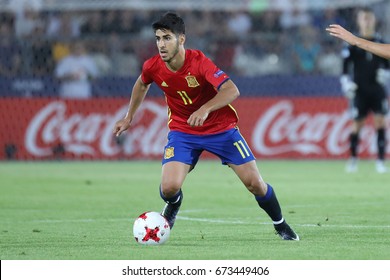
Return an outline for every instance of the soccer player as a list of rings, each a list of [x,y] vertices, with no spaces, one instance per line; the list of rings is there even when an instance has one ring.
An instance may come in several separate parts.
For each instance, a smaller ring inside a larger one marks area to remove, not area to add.
[[[374,125],[377,132],[377,156],[376,169],[379,174],[388,171],[384,163],[386,151],[386,127],[385,116],[388,111],[388,103],[385,85],[390,77],[389,65],[389,61],[357,47],[353,45],[346,45],[342,52],[344,62],[343,69],[343,74],[340,80],[342,89],[344,93],[350,100],[352,116],[354,120],[350,137],[350,159],[347,164],[346,169],[347,172],[356,172],[358,167],[357,162],[358,154],[359,134],[366,118],[370,111],[374,113]],[[360,35],[367,40],[375,42],[382,43],[380,39],[375,33],[376,18],[372,10],[365,8],[361,8],[357,13],[357,23]]]
[[[337,24],[331,24],[326,30],[330,35],[341,39],[353,46],[357,47],[387,59],[390,59],[390,44],[387,44],[370,41],[360,37],[355,36],[350,32],[341,26]]]
[[[160,187],[160,196],[166,203],[162,212],[172,228],[183,199],[182,186],[187,175],[195,166],[202,152],[206,150],[218,156],[223,164],[229,166],[237,175],[246,187],[254,196],[258,204],[269,216],[272,220],[277,233],[283,240],[299,240],[298,236],[285,221],[277,198],[273,188],[264,182],[257,168],[255,158],[246,142],[237,127],[238,117],[236,112],[230,104],[239,96],[239,91],[236,86],[226,73],[219,68],[199,50],[185,49],[185,25],[183,19],[176,14],[170,12],[165,14],[156,22],[152,24],[155,34],[156,42],[159,54],[149,59],[143,64],[142,73],[134,84],[127,114],[123,119],[116,122],[112,132],[118,136],[130,127],[135,114],[146,94],[152,82],[156,83],[164,93],[168,107],[168,119],[169,134],[162,161],[162,175]]]

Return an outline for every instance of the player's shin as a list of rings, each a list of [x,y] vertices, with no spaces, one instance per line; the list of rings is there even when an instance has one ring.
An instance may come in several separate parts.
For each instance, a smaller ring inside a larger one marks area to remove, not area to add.
[[[283,218],[281,208],[278,201],[274,191],[271,185],[267,184],[267,190],[266,195],[262,197],[260,196],[255,195],[255,198],[259,206],[267,213],[274,223],[274,224],[281,223],[283,222]]]
[[[267,191],[266,195],[262,197],[256,195],[255,197],[260,207],[269,215],[273,222],[276,233],[284,240],[293,240],[297,241],[300,240],[299,236],[295,233],[293,229],[287,224],[282,215],[282,212],[278,201],[274,191],[272,187],[267,183]]]
[[[386,136],[385,129],[383,128],[381,128],[377,130],[377,137],[378,155],[378,160],[382,160],[382,162],[385,158],[386,148]]]
[[[350,149],[351,157],[356,158],[358,154],[358,152],[359,136],[357,133],[351,133],[350,138]]]
[[[160,185],[160,195],[162,199],[166,202],[166,204],[161,213],[167,220],[169,224],[171,229],[172,229],[176,219],[177,214],[180,208],[183,198],[183,193],[181,189],[174,195],[173,196],[168,198],[169,197],[164,196]]]

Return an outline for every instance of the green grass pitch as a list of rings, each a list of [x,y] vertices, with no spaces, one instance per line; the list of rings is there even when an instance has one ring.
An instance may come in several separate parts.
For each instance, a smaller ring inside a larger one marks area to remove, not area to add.
[[[230,169],[216,161],[202,160],[188,176],[184,186],[184,201],[174,228],[167,243],[161,246],[140,246],[132,238],[132,225],[135,218],[144,211],[161,211],[163,204],[158,192],[161,170],[160,162],[151,161],[91,162],[0,162],[0,259],[5,260],[133,260],[156,259],[201,260],[239,260],[243,259],[260,260],[369,260],[390,259],[390,174],[376,174],[373,161],[360,161],[358,174],[348,174],[344,173],[344,161],[258,161],[259,168],[265,180],[273,185],[282,207],[285,218],[301,237],[301,242],[282,241],[274,234],[273,227],[268,217],[257,205],[252,195],[248,192]]]

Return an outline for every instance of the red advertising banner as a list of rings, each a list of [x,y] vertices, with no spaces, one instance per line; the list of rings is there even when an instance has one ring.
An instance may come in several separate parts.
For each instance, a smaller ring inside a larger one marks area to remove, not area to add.
[[[128,99],[102,98],[83,100],[4,98],[0,100],[0,159],[12,158],[21,160],[50,159],[60,156],[67,159],[160,159],[167,137],[167,109],[163,98],[146,98],[140,108],[130,130],[118,139],[113,136],[112,131],[114,123],[126,114]],[[348,140],[351,122],[347,110],[347,103],[344,98],[326,97],[264,98],[247,98],[241,97],[232,104],[240,118],[239,126],[241,131],[257,158],[299,158],[305,159],[348,158]],[[376,154],[376,133],[370,118],[361,133],[360,153],[363,158],[374,158]],[[387,127],[390,132],[390,120],[387,118]],[[204,157],[213,157],[207,153]]]

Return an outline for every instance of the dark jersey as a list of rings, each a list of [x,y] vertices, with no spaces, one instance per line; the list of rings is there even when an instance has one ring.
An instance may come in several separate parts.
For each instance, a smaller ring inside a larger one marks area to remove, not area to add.
[[[389,68],[389,61],[357,47],[355,46],[346,46],[343,50],[342,55],[344,60],[343,67],[343,74],[348,74],[351,76],[358,87],[354,98],[351,103],[353,118],[357,120],[363,119],[371,112],[384,115],[388,113],[388,103],[384,86],[377,82],[376,78],[378,69],[382,68],[386,69]],[[377,37],[372,38],[368,38],[368,40],[380,43],[384,42]]]
[[[362,93],[360,92],[368,91],[373,93],[378,90],[383,92],[383,88],[376,80],[376,76],[378,68],[389,68],[389,61],[364,50],[355,46],[348,45],[344,48],[342,52],[343,62],[343,74],[349,74],[358,86],[357,94]],[[377,36],[373,38],[365,38],[373,42],[384,43]]]

